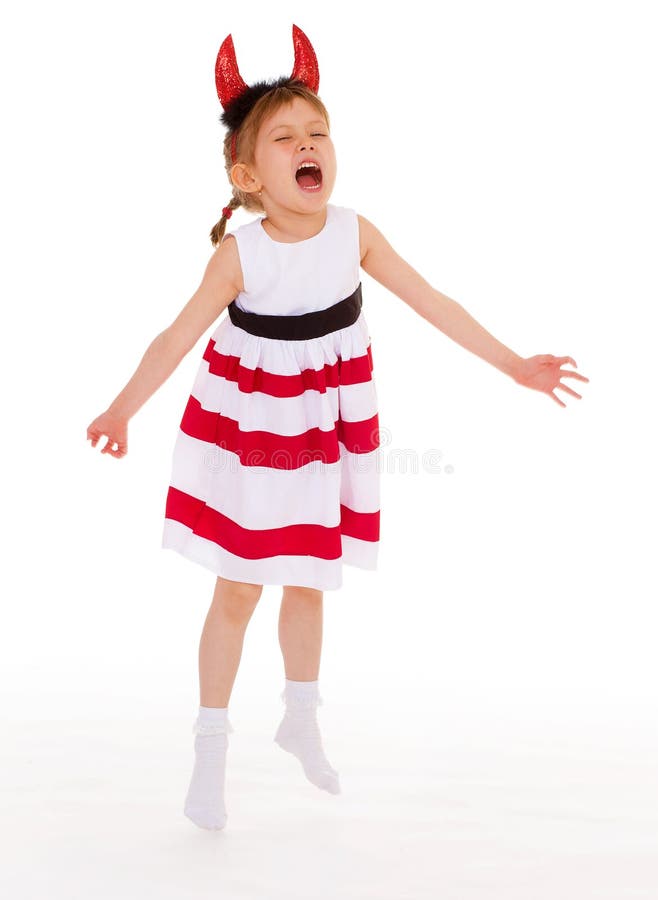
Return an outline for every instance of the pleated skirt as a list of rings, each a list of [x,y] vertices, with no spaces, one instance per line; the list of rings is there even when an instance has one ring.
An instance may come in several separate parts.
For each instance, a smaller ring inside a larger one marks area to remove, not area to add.
[[[246,312],[232,304],[208,342],[176,435],[161,545],[227,579],[254,584],[293,585],[333,591],[343,585],[343,563],[372,571],[377,567],[380,518],[379,426],[371,340],[363,312],[360,283],[353,294],[326,309],[293,316],[270,316]]]

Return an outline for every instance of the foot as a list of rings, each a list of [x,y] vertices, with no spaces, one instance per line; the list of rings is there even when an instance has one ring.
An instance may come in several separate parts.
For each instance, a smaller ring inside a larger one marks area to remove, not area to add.
[[[211,734],[197,733],[195,740],[195,764],[184,807],[184,814],[199,827],[210,830],[219,830],[225,827],[227,820],[227,815],[224,798],[226,757],[229,736],[224,732]]]
[[[274,740],[280,747],[298,758],[309,781],[318,787],[333,794],[340,794],[339,774],[330,764],[325,755],[322,743],[315,707],[298,709],[288,706],[274,738]]]

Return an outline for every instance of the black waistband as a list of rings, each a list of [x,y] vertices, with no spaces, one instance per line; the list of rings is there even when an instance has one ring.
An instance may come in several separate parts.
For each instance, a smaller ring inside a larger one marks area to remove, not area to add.
[[[362,304],[361,282],[352,294],[325,309],[297,315],[267,315],[245,311],[236,306],[233,300],[228,306],[228,311],[233,324],[257,336],[287,340],[305,340],[322,336],[351,325],[358,319]]]

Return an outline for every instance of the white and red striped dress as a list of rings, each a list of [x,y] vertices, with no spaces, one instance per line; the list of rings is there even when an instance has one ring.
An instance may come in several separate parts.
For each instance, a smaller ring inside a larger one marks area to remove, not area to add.
[[[187,403],[174,446],[171,481],[167,492],[162,547],[171,549],[227,579],[257,584],[296,585],[331,591],[342,586],[342,564],[373,570],[377,567],[380,510],[379,423],[369,330],[362,309],[352,324],[309,339],[280,339],[251,333],[225,316],[210,337]],[[245,286],[233,302],[239,311],[273,318],[285,329],[305,314],[328,310],[358,292],[360,310],[360,263],[358,219],[354,209],[328,204],[325,228],[309,239],[291,243],[277,242],[266,233],[260,218],[234,229]],[[317,321],[323,314],[304,317]]]

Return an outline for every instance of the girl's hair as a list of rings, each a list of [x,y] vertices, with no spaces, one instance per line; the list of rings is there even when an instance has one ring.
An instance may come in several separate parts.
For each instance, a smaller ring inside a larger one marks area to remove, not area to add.
[[[302,83],[296,80],[289,84],[275,88],[262,96],[255,104],[238,130],[236,140],[236,161],[253,166],[256,141],[260,127],[266,118],[283,106],[289,104],[298,96],[306,100],[325,118],[328,130],[330,126],[329,115],[322,101],[312,90]],[[232,186],[232,196],[227,206],[231,211],[241,206],[246,210],[256,212],[266,212],[257,194],[244,192],[232,184],[230,172],[234,164],[231,158],[231,144],[233,132],[229,131],[224,138],[223,149],[225,166],[229,181]],[[210,238],[214,248],[219,244],[225,233],[227,218],[223,215],[210,231]]]

